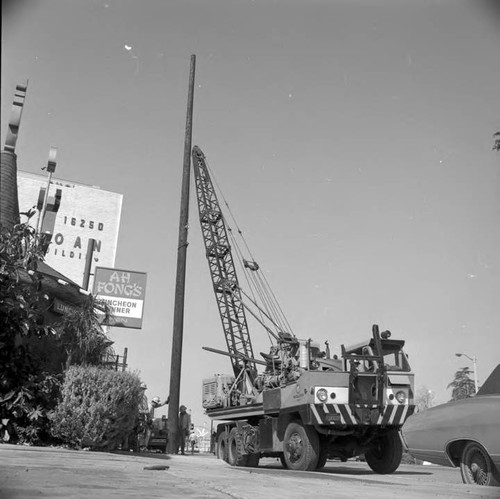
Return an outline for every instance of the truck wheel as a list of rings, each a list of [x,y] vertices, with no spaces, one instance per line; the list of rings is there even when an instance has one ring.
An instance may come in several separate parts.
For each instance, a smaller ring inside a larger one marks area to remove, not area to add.
[[[365,458],[367,463],[374,472],[381,474],[389,474],[394,472],[399,467],[402,456],[402,444],[397,430],[392,430],[374,440],[373,446],[369,451],[365,453]]]
[[[289,469],[305,471],[315,469],[318,463],[319,455],[319,438],[317,432],[311,427],[305,427],[299,422],[293,421],[286,427],[284,438],[284,459]]]
[[[284,454],[281,454],[279,457],[280,461],[282,465],[283,469],[288,469],[288,465],[285,459]]]
[[[487,486],[498,485],[500,481],[500,476],[487,452],[482,447],[476,443],[470,442],[465,447],[462,453],[460,461],[460,468],[463,482],[467,484],[474,484]]]
[[[240,435],[237,428],[233,427],[229,433],[228,444],[228,463],[232,466],[247,466],[247,455],[243,455],[243,448],[241,440]]]
[[[227,433],[225,430],[220,433],[218,438],[217,441],[217,457],[227,462],[228,462],[227,441]]]

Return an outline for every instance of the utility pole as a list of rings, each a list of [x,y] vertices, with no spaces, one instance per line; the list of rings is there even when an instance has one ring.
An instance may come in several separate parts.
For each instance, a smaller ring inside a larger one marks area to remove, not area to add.
[[[96,242],[94,238],[89,238],[87,248],[86,258],[83,279],[82,288],[88,291],[91,272],[92,261],[95,248],[95,244]]]
[[[182,185],[181,190],[181,201],[177,258],[177,267],[172,344],[170,383],[170,400],[168,410],[168,426],[169,436],[167,453],[172,454],[177,453],[177,447],[181,437],[185,439],[185,435],[179,435],[178,417],[179,413],[180,391],[182,352],[185,284],[186,260],[188,241],[189,199],[191,156],[192,123],[194,92],[195,62],[197,56],[191,55],[185,138]]]

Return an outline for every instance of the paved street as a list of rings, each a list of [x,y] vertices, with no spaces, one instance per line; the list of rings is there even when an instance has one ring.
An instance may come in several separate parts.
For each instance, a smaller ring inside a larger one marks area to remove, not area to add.
[[[401,466],[397,473],[389,476],[375,475],[364,463],[331,461],[323,472],[294,472],[283,470],[276,460],[265,458],[259,468],[233,468],[209,455],[168,456],[148,454],[105,453],[34,447],[25,447],[2,444],[0,448],[0,499],[63,498],[67,499],[131,497],[164,498],[278,498],[297,499],[310,497],[339,499],[356,497],[389,499],[393,498],[416,499],[429,497],[450,498],[500,498],[500,488],[473,487],[462,484],[458,470],[431,466]],[[165,467],[169,469],[149,469]]]

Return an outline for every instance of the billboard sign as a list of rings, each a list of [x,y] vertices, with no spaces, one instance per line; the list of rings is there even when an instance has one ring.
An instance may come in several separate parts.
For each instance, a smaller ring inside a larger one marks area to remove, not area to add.
[[[97,298],[105,302],[108,306],[112,315],[111,319],[107,325],[112,326],[138,329],[142,328],[143,311],[144,307],[147,274],[143,272],[130,271],[104,267],[96,267],[94,276],[93,293]]]

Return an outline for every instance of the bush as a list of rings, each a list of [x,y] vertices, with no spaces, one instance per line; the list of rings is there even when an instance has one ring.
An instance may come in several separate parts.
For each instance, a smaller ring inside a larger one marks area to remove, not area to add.
[[[56,406],[59,398],[60,382],[59,377],[46,373],[30,374],[23,380],[23,385],[11,390],[4,395],[0,395],[0,414],[1,418],[0,429],[0,440],[33,445],[51,442],[50,419],[53,410]]]
[[[118,372],[96,367],[72,366],[66,372],[61,392],[62,398],[52,417],[52,434],[67,444],[77,448],[86,447],[103,450],[115,450],[132,430],[135,424],[140,400],[142,396],[139,377],[135,374],[127,372]]]
[[[401,461],[401,464],[416,464],[416,460],[408,451],[404,450],[403,453]]]

